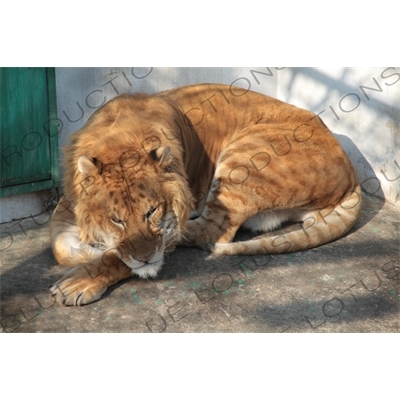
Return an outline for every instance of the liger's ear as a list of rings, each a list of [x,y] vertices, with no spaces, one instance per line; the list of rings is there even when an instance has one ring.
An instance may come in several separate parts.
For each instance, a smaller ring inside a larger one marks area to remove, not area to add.
[[[78,169],[80,172],[85,178],[90,177],[95,177],[99,174],[99,170],[95,163],[89,158],[85,156],[81,156],[78,160]]]
[[[154,161],[158,162],[159,166],[164,169],[167,169],[170,165],[172,161],[173,157],[172,153],[169,147],[159,147],[159,148],[150,152],[150,156],[152,157]]]

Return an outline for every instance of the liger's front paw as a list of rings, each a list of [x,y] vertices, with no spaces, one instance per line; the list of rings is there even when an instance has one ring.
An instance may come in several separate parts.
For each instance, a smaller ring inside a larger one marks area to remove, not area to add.
[[[72,269],[54,284],[50,289],[53,295],[60,304],[78,306],[90,303],[100,299],[103,294],[106,290],[107,286],[98,274],[98,276],[92,275],[89,269],[83,265]]]

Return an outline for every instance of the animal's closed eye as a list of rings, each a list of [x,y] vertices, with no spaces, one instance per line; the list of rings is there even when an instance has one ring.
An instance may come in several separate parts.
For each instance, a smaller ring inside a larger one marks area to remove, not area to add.
[[[158,207],[151,207],[147,213],[146,212],[145,217],[146,219],[150,219],[154,214]]]
[[[112,220],[110,221],[117,225],[121,226],[125,226],[125,222],[122,220],[118,218],[114,217],[113,217],[109,219]]]

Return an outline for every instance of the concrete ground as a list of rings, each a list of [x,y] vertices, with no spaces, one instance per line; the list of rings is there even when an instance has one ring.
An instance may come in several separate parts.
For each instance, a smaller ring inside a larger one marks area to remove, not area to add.
[[[108,289],[100,301],[81,307],[66,307],[54,303],[48,288],[66,271],[66,267],[56,265],[50,248],[49,231],[50,212],[34,217],[1,225],[1,332],[400,332],[400,272],[399,251],[400,209],[373,197],[365,196],[361,218],[348,235],[338,241],[307,251],[287,255],[231,257],[208,261],[206,252],[199,249],[179,248],[168,258],[157,280],[142,280],[131,278]]]

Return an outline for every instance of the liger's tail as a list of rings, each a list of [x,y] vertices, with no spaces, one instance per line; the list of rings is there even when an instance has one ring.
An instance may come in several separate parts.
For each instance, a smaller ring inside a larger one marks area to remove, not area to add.
[[[344,196],[339,204],[311,212],[307,214],[307,218],[303,220],[301,229],[290,232],[282,235],[269,237],[259,237],[248,241],[228,243],[217,243],[213,246],[212,251],[213,255],[238,255],[277,254],[295,252],[312,248],[331,242],[341,237],[353,227],[359,216],[362,203],[361,188],[358,184],[354,190],[348,193]]]

